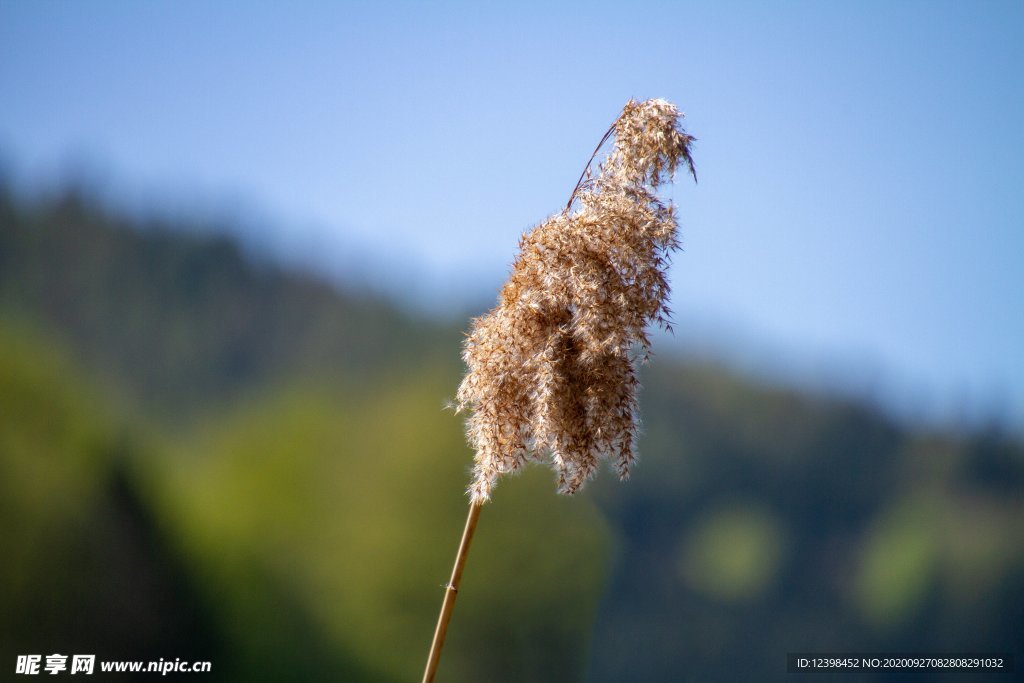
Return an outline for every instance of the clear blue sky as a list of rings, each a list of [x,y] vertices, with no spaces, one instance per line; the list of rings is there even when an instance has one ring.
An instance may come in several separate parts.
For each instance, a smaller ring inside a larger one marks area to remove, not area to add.
[[[697,3],[65,2],[0,0],[0,156],[24,183],[53,183],[70,161],[99,169],[111,192],[130,200],[240,206],[262,217],[263,240],[340,270],[357,258],[376,277],[432,305],[455,308],[491,298],[507,273],[519,233],[561,207],[592,147],[628,98],[665,97],[687,112],[686,126],[697,138],[698,186],[682,178],[673,195],[680,205],[685,251],[676,258],[673,275],[677,338],[770,373],[778,366],[811,379],[839,374],[854,386],[898,398],[907,412],[955,414],[1002,410],[1024,420],[1024,2],[775,2]]]

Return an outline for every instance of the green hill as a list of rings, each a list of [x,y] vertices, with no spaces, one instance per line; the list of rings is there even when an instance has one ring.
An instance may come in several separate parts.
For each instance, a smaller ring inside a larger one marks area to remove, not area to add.
[[[227,238],[156,222],[144,224],[103,208],[76,192],[30,203],[0,189],[0,521],[5,553],[0,568],[0,655],[10,663],[16,654],[95,653],[98,659],[210,659],[215,680],[410,680],[421,671],[464,514],[469,454],[458,418],[442,408],[459,381],[459,330],[251,256]],[[539,469],[502,483],[482,517],[440,672],[444,681],[756,680],[783,677],[787,651],[995,651],[1024,652],[1024,447],[1002,433],[915,433],[868,406],[753,384],[720,368],[673,360],[663,353],[644,373],[642,462],[626,485],[606,473],[578,498],[556,497],[549,472]]]

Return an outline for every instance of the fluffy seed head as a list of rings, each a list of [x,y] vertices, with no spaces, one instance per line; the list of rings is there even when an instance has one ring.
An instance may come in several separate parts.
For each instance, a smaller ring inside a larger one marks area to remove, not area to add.
[[[468,409],[467,438],[475,450],[474,476],[468,492],[475,503],[487,501],[500,475],[517,471],[529,461],[548,461],[556,472],[560,493],[574,493],[592,476],[601,460],[611,461],[624,479],[634,461],[638,421],[636,360],[646,358],[650,342],[645,329],[652,321],[668,327],[666,258],[679,245],[674,207],[657,196],[657,188],[672,177],[681,163],[694,173],[690,149],[693,139],[680,127],[681,113],[666,100],[628,101],[606,138],[614,134],[614,145],[595,176],[587,168],[567,207],[524,235],[509,279],[501,291],[497,308],[474,320],[462,353],[468,371],[457,392],[458,410]]]

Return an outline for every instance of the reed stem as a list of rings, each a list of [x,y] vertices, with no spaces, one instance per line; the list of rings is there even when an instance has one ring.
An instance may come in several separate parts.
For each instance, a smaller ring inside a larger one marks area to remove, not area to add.
[[[447,586],[434,636],[423,679],[423,683],[431,683],[435,677],[451,616],[469,549],[483,503],[477,502],[471,504],[450,580]]]
[[[606,132],[599,142],[583,170],[570,196],[564,211],[566,213],[570,210],[571,206],[584,182],[589,169],[599,151],[616,130],[614,122],[611,127]]]

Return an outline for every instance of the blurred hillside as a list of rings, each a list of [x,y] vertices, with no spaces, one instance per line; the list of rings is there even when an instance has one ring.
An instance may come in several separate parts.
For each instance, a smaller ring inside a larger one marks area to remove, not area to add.
[[[30,203],[0,188],[0,539],[0,663],[25,653],[95,653],[99,659],[210,659],[215,680],[412,680],[420,674],[463,519],[469,454],[458,417],[442,409],[460,379],[459,329],[404,313],[386,301],[336,288],[247,253],[227,238],[116,215],[75,192]],[[762,680],[783,677],[787,651],[1014,651],[1024,667],[1024,446],[997,430],[971,434],[911,431],[868,406],[753,384],[720,368],[657,356],[644,372],[642,461],[630,483],[618,484],[608,472],[578,498],[557,497],[545,469],[503,483],[483,514],[441,668],[442,681]]]

